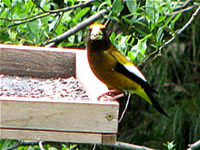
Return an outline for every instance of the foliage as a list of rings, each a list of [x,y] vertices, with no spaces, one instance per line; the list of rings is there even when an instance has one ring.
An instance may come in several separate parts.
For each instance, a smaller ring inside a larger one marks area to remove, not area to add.
[[[59,143],[51,142],[47,142],[41,145],[44,147],[40,147],[38,143],[36,142],[30,142],[28,141],[21,145],[18,145],[21,141],[7,140],[0,140],[0,149],[3,150],[7,149],[8,147],[12,147],[12,150],[39,150],[43,148],[43,149],[48,150],[77,150],[79,149],[77,145],[78,144],[71,144]],[[17,145],[19,146],[15,147]]]
[[[175,150],[174,147],[175,149],[175,144],[172,142],[174,141],[170,142],[169,141],[165,144],[163,145],[165,146],[169,149],[167,150]]]
[[[128,0],[124,1],[120,0],[97,0],[83,7],[74,7],[80,4],[87,2],[86,0],[52,0],[48,1],[44,0],[1,0],[0,5],[0,43],[16,44],[21,45],[44,45],[44,43],[62,34],[101,10],[109,8],[109,12],[102,17],[98,22],[106,23],[109,30],[110,38],[114,45],[133,62],[140,65],[149,82],[156,86],[160,95],[159,94],[160,103],[169,114],[170,118],[165,118],[159,114],[147,104],[134,95],[134,97],[123,120],[119,125],[119,140],[131,143],[145,145],[159,149],[185,149],[189,143],[193,143],[200,138],[200,92],[200,34],[199,15],[197,15],[193,22],[184,28],[184,25],[188,23],[191,17],[200,5],[199,1],[169,0]],[[63,41],[56,44],[60,47],[71,47],[84,48],[85,40],[88,32],[86,28],[69,36]],[[16,143],[16,141],[0,140],[0,149],[8,147]],[[64,145],[60,144],[61,149],[78,149],[82,146],[70,145]],[[22,147],[18,149],[39,149],[39,146],[26,146]],[[45,145],[45,149],[59,149],[52,145]],[[125,102],[123,100],[119,102],[122,110]],[[178,37],[177,33],[182,29],[184,29]],[[172,38],[172,43],[165,44]],[[62,8],[70,8],[62,12]]]

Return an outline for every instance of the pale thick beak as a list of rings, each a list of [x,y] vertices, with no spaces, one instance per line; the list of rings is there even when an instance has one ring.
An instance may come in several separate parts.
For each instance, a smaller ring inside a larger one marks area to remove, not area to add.
[[[103,32],[101,31],[99,27],[93,27],[91,32],[90,35],[90,39],[93,40],[101,40],[103,36]]]

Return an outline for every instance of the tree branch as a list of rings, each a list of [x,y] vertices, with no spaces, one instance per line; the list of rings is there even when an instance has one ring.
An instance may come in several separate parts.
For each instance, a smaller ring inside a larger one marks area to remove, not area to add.
[[[200,10],[200,5],[192,15],[188,22],[180,29],[176,30],[175,35],[173,36],[166,42],[156,50],[151,53],[150,55],[145,58],[143,62],[138,65],[140,65],[147,61],[151,58],[155,59],[162,51],[162,49],[168,45],[178,37],[178,35],[180,35],[192,22],[197,15]]]
[[[192,0],[186,0],[185,2],[181,2],[177,3],[181,6],[179,6],[174,9],[175,11],[185,8],[188,4],[192,2]]]
[[[174,16],[180,13],[181,11],[181,13],[189,11],[195,7],[196,7],[196,5],[192,5],[192,6],[179,10],[175,11],[171,13],[169,13],[165,16]]]
[[[60,9],[49,11],[47,12],[50,14],[58,13],[63,12],[70,11],[68,10],[74,9],[78,7],[85,7],[91,3],[95,1],[96,0],[89,0],[84,3],[81,3],[73,6]]]
[[[44,12],[46,11],[37,3],[39,2],[35,0],[31,0],[34,4]]]
[[[33,18],[20,22],[12,24],[7,26],[9,28],[13,27],[17,25],[23,24],[29,22],[31,22],[40,18],[42,18],[47,16],[50,14],[42,14],[41,16],[41,14]]]
[[[22,22],[18,22],[7,26],[9,28],[17,25],[22,24],[33,21],[37,19],[45,17],[49,15],[49,14],[53,14],[63,12],[70,11],[68,10],[74,9],[80,7],[85,7],[91,3],[95,1],[96,0],[89,0],[84,3],[81,3],[73,6],[60,9],[48,11],[42,10],[44,11],[37,14],[26,18],[20,19],[14,19],[0,18],[0,20],[4,20],[12,22],[16,21],[20,21]]]
[[[126,143],[122,142],[117,142],[114,144],[110,144],[106,146],[109,146],[117,148],[121,148],[133,150],[156,150],[151,148],[150,148],[143,146],[142,146],[131,144]]]
[[[192,144],[190,144],[188,149],[186,150],[196,150],[200,148],[200,140],[198,140],[198,141]]]
[[[20,19],[15,19],[1,18],[0,16],[0,20],[4,20],[10,22],[18,21],[22,21],[33,18],[40,15],[44,14],[44,12],[39,12],[41,13],[35,14],[35,15],[24,18]]]
[[[92,16],[82,22],[78,24],[74,27],[62,34],[56,37],[55,38],[44,43],[42,45],[47,45],[47,46],[48,47],[54,46],[56,44],[65,39],[69,36],[77,32],[83,28],[87,26],[93,22],[101,17],[103,17],[101,16],[109,11],[104,9]],[[50,44],[51,42],[53,44]],[[47,44],[49,44],[48,46]]]
[[[174,36],[158,49],[160,50],[162,49],[169,44],[179,35],[181,34],[179,33],[182,33],[192,22],[197,15],[200,10],[200,5],[192,15],[188,22],[180,29],[179,29],[175,32],[175,36]]]
[[[138,150],[156,150],[148,147],[132,144],[121,142],[117,141],[119,142],[117,142],[114,144],[108,144],[104,145],[106,146],[123,149]],[[49,143],[49,144],[52,143],[52,142],[42,141],[25,141],[21,140],[23,141],[19,141],[19,143],[15,145],[5,149],[6,150],[12,150],[17,148],[21,146],[28,146],[33,145],[31,146],[36,145],[38,145],[39,146],[41,150],[44,150],[43,144],[46,143],[46,144]],[[96,147],[96,143],[93,148],[94,150]],[[194,144],[191,145],[191,148],[193,145],[196,146],[195,144],[196,144],[195,142]],[[194,149],[187,149],[190,150],[196,150]],[[199,143],[196,143],[198,144],[200,144],[200,140],[199,142],[198,140]],[[53,142],[53,143],[57,143],[55,142]],[[196,149],[197,148],[199,147],[196,147]]]

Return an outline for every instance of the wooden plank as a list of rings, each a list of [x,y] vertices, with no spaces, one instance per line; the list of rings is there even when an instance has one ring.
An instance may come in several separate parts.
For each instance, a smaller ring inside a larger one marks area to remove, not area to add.
[[[47,98],[42,98],[36,99],[36,98],[0,97],[1,109],[1,114],[0,127],[25,129],[54,130],[60,131],[81,132],[106,133],[117,133],[118,121],[118,112],[119,104],[116,102],[108,102],[86,101],[65,101],[65,99],[54,100]]]
[[[35,47],[27,46],[5,45],[0,44],[0,72],[5,74],[14,75],[31,76],[43,78],[58,77],[64,77],[75,76],[75,50],[68,50],[55,48]]]
[[[19,139],[24,140],[43,141],[55,141],[60,142],[79,143],[93,143],[102,144],[102,134],[86,133],[78,133],[66,132],[48,131],[27,130],[21,130],[5,129],[1,129],[0,127],[0,139]]]
[[[102,137],[102,144],[115,144],[117,140],[115,139],[117,139],[116,134],[103,134]]]
[[[95,100],[102,94],[107,92],[108,90],[108,89],[104,83],[103,83],[97,78],[96,77],[91,70],[89,66],[87,58],[87,54],[86,51],[81,51],[77,53],[76,58],[77,58],[76,65],[76,77],[80,82],[83,86],[86,91],[87,91],[88,95],[91,99]]]

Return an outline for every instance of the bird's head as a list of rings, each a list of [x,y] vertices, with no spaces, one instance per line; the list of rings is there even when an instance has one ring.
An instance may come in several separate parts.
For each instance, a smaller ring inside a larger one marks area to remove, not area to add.
[[[105,50],[109,48],[111,43],[108,35],[107,34],[105,25],[104,25],[100,23],[94,23],[89,26],[89,32],[87,41],[87,45],[88,49],[94,50],[98,51],[96,50]]]
[[[90,29],[89,36],[90,40],[103,40],[104,36],[108,35],[106,33],[106,29],[104,25],[99,23],[95,23],[93,24],[92,24],[88,27],[90,28],[89,31]]]

